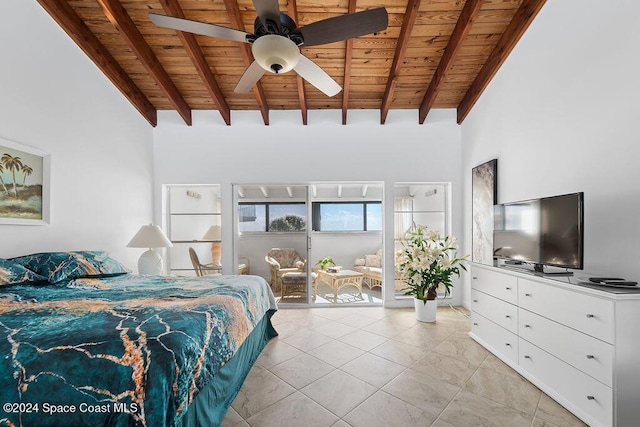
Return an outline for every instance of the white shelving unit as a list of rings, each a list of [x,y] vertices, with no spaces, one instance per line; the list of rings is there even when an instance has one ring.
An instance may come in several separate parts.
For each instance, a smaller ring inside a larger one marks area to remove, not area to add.
[[[188,247],[193,247],[198,255],[201,263],[206,264],[212,262],[211,247],[212,241],[203,239],[208,229],[214,225],[221,225],[220,185],[170,185],[166,187],[167,195],[166,219],[167,223],[167,234],[174,246],[168,249],[168,262],[170,274],[177,275],[191,276],[195,274],[188,252]]]

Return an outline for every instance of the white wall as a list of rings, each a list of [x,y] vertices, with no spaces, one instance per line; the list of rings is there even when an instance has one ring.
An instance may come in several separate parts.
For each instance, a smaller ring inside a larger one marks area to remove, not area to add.
[[[462,125],[465,216],[464,223],[466,231],[471,229],[471,168],[493,158],[498,158],[498,203],[579,191],[585,191],[585,272],[595,275],[614,275],[640,281],[640,247],[637,240],[640,235],[640,199],[639,182],[640,128],[637,124],[640,108],[637,100],[640,95],[640,32],[637,28],[637,17],[640,13],[640,3],[632,0],[620,0],[612,3],[593,0],[548,1]],[[464,303],[469,304],[469,284],[466,280]],[[465,244],[470,253],[472,235],[467,232]]]
[[[167,184],[222,184],[223,241],[232,242],[232,184],[279,183],[303,184],[313,182],[379,181],[385,184],[385,220],[387,225],[385,233],[386,265],[393,265],[393,182],[452,182],[453,234],[462,237],[462,197],[460,127],[456,124],[454,111],[433,111],[423,126],[418,124],[417,111],[392,111],[385,125],[379,125],[379,111],[349,111],[348,126],[341,125],[341,111],[314,110],[309,112],[309,125],[302,126],[299,111],[271,111],[269,127],[264,125],[258,112],[232,112],[232,126],[225,126],[217,112],[194,112],[194,126],[187,127],[173,111],[160,114],[159,126],[154,130],[154,164],[156,204],[156,221],[162,220],[161,186]],[[232,272],[233,247],[223,244],[223,267],[225,272]],[[386,283],[394,283],[393,271],[386,269]]]
[[[51,224],[42,226],[22,226],[0,225],[0,256],[5,258],[41,251],[66,250],[106,250],[133,269],[142,250],[124,248],[128,241],[141,225],[152,220],[152,128],[64,32],[35,1],[3,0],[0,4],[0,57],[0,138],[31,146],[51,154]]]

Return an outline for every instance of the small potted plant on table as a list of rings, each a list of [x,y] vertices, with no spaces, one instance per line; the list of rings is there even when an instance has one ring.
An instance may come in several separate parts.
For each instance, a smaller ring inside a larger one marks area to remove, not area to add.
[[[320,260],[317,263],[320,267],[321,270],[326,270],[326,267],[329,265],[335,265],[335,263],[332,257],[325,257]]]

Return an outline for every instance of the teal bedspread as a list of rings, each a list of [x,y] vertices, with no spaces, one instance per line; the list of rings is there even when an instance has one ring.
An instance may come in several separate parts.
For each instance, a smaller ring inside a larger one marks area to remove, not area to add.
[[[0,405],[0,426],[170,426],[198,423],[192,410],[185,416],[202,391],[200,407],[206,411],[205,396],[216,396],[212,407],[219,420],[233,396],[220,396],[218,391],[228,389],[234,395],[267,340],[275,334],[269,320],[276,307],[271,289],[263,278],[256,276],[209,276],[194,278],[126,275],[97,279],[77,279],[57,285],[18,285],[0,289]]]

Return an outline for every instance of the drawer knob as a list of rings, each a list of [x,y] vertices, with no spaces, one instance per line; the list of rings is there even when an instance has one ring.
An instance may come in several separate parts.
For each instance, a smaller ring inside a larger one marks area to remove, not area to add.
[[[531,297],[531,294],[527,293],[525,293],[525,297]]]
[[[504,289],[508,290],[511,290],[511,287],[507,287]]]
[[[593,355],[586,355],[586,358],[589,359],[595,359],[595,356]]]
[[[505,343],[505,345],[511,347],[511,344],[509,343]]]
[[[532,327],[528,324],[525,324],[524,327],[526,328],[530,328]]]
[[[505,315],[506,318],[511,318],[511,316],[509,315]]]
[[[586,317],[589,318],[593,318],[596,317],[592,314],[586,314]]]
[[[590,395],[588,395],[587,398],[589,400],[595,400],[595,397]]]
[[[473,276],[473,280],[477,280],[477,276]]]
[[[530,356],[526,355],[524,355],[524,358],[527,359],[531,359]]]
[[[474,326],[478,326],[478,323],[474,322],[473,324]]]
[[[476,303],[479,301],[476,299],[472,301],[475,303]]]

